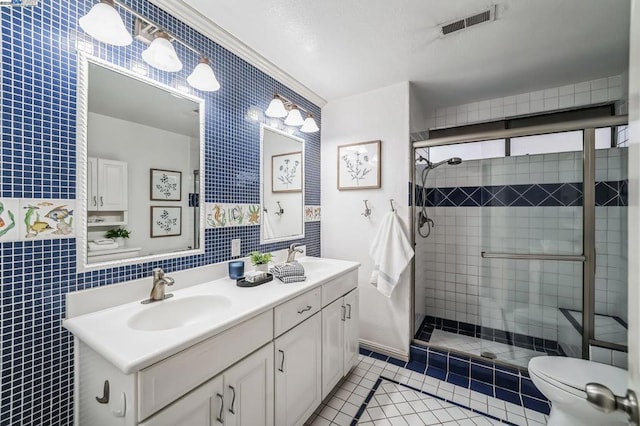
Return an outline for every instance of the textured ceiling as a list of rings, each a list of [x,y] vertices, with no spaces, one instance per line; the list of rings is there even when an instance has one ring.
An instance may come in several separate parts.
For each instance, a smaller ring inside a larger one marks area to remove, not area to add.
[[[424,106],[428,108],[459,104],[618,74],[628,69],[629,0],[505,0],[495,3],[479,0],[326,0],[319,1],[261,0],[180,0],[199,12],[324,98],[330,100],[406,81],[413,81]],[[444,38],[439,37],[439,25],[483,10],[493,4],[497,5],[497,20]]]

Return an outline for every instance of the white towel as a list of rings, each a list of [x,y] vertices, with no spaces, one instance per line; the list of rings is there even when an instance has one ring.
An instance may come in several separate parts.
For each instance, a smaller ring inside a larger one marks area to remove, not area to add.
[[[369,282],[376,287],[385,296],[390,297],[402,274],[414,255],[414,251],[409,240],[406,235],[402,226],[402,221],[397,215],[395,211],[390,211],[385,216],[372,244],[369,253],[374,262],[374,268]]]
[[[100,242],[100,243],[92,241],[88,241],[88,247],[89,251],[99,251],[104,250],[117,249],[118,245],[115,241],[111,241],[111,243]]]
[[[267,211],[263,211],[262,229],[263,233],[263,239],[270,239],[275,238],[275,235],[273,230],[269,219]]]

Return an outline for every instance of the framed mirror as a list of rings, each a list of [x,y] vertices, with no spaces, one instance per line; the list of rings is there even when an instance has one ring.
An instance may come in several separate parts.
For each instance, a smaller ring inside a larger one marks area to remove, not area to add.
[[[260,233],[260,240],[261,244],[304,237],[304,140],[263,124],[261,128],[261,197],[262,215]]]
[[[204,100],[200,99],[83,53],[79,55],[77,138],[77,251],[79,271],[138,263],[195,254],[204,252],[204,210],[199,207],[204,191]]]

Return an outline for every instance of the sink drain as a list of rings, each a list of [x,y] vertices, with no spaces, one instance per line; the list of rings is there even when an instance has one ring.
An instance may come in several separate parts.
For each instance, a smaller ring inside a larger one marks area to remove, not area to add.
[[[493,353],[488,351],[481,352],[481,357],[493,360],[497,358],[496,354]]]

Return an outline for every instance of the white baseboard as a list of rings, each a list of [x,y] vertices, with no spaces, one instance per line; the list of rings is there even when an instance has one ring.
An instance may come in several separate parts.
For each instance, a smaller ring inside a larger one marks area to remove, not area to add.
[[[360,338],[359,342],[361,348],[379,353],[385,355],[393,357],[401,360],[407,362],[409,361],[409,352],[401,352],[393,348],[369,341]]]

